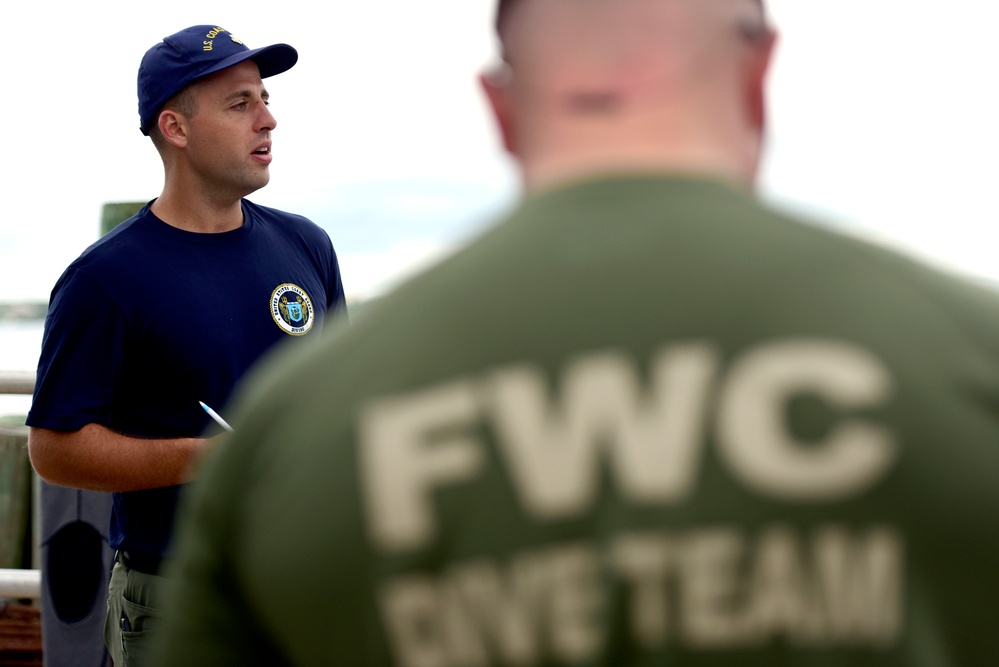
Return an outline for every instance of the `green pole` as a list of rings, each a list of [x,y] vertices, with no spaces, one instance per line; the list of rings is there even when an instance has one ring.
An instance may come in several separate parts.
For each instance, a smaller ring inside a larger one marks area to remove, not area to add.
[[[108,202],[103,205],[101,219],[101,235],[106,234],[120,224],[135,214],[144,206],[146,202]]]

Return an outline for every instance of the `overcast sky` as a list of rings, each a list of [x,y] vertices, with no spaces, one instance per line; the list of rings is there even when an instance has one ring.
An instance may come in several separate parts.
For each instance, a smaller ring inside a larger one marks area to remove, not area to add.
[[[230,30],[252,48],[276,42],[292,43],[301,53],[297,67],[267,81],[277,125],[270,185],[250,197],[253,201],[305,214],[328,230],[339,253],[347,293],[359,298],[374,293],[468,238],[512,202],[516,189],[515,172],[499,146],[474,77],[493,57],[492,0],[374,0],[336,3],[176,0],[169,5],[117,1],[96,3],[15,2],[0,11],[6,26],[6,103],[0,108],[5,154],[0,181],[0,301],[46,299],[63,268],[97,237],[101,207],[107,201],[145,201],[158,195],[162,182],[161,164],[150,142],[138,132],[134,75],[143,52],[165,35],[192,24],[213,23]],[[990,280],[999,280],[995,246],[999,208],[994,192],[999,152],[999,100],[994,93],[999,5],[981,0],[770,0],[771,16],[781,36],[770,84],[771,136],[761,181],[761,195],[776,205],[801,211],[821,222],[871,236],[954,269]]]

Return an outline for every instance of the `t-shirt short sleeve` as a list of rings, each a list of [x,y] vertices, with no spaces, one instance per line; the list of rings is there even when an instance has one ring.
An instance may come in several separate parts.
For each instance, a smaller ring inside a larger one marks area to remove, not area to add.
[[[34,398],[27,422],[29,426],[71,431],[90,423],[109,424],[111,417],[110,409],[115,376],[119,372],[126,323],[124,313],[112,295],[85,272],[71,267],[62,276],[53,290],[38,368]]]

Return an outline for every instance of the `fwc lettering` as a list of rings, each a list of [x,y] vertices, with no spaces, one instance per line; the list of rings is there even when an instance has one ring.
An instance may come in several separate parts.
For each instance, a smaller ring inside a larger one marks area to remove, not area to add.
[[[632,503],[651,506],[681,503],[694,492],[704,454],[705,432],[710,420],[720,459],[734,479],[757,494],[780,501],[811,504],[843,500],[860,494],[880,481],[896,463],[899,450],[889,429],[877,422],[857,416],[843,416],[820,442],[799,443],[788,429],[786,414],[791,398],[807,392],[843,412],[876,408],[891,398],[892,377],[879,359],[856,345],[828,340],[781,340],[746,351],[722,374],[719,351],[704,342],[667,345],[653,358],[644,384],[633,360],[617,351],[589,353],[568,366],[553,396],[542,370],[526,364],[504,367],[478,378],[462,379],[369,404],[361,420],[361,462],[369,532],[374,545],[386,552],[404,552],[429,545],[438,530],[431,496],[442,487],[473,481],[486,465],[486,447],[475,428],[485,422],[496,435],[498,449],[524,511],[541,522],[579,517],[594,505],[600,491],[601,468],[606,464],[622,496]]]

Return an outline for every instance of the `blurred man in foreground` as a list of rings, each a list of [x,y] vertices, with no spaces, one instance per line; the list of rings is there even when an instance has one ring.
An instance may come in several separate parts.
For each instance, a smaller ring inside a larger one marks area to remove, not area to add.
[[[988,574],[999,553],[993,517],[999,515],[999,299],[882,250],[770,211],[751,194],[764,130],[764,80],[775,39],[756,0],[520,0],[501,3],[498,20],[505,64],[483,79],[506,145],[522,166],[526,198],[512,216],[463,251],[401,288],[320,350],[272,362],[243,393],[232,439],[214,454],[186,514],[162,664],[402,665],[412,667],[483,665],[972,665],[999,654],[999,636],[985,619],[994,617],[999,581]]]

